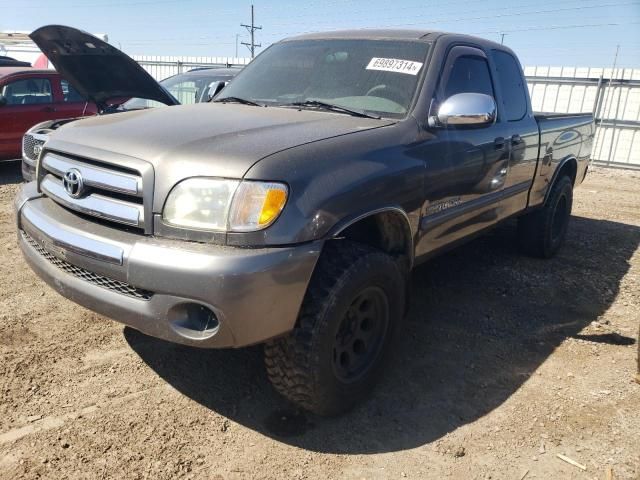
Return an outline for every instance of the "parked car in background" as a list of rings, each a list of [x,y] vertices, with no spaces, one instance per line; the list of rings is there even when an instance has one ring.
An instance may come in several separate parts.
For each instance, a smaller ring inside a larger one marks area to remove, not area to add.
[[[91,115],[100,115],[160,106],[195,103],[208,100],[216,94],[239,72],[240,68],[214,68],[200,69],[173,76],[158,82],[133,59],[107,43],[85,32],[66,26],[47,26],[32,32],[31,37],[60,73],[64,75],[77,92],[92,101],[98,107],[91,110]],[[31,181],[35,172],[35,162],[49,134],[63,125],[87,115],[66,116],[55,116],[51,119],[37,124],[32,123],[22,138],[22,176],[27,181]],[[125,102],[108,103],[115,98],[130,98]],[[66,50],[74,52],[67,55]]]
[[[21,144],[23,136],[28,129],[35,124],[49,120],[80,117],[88,115],[93,115],[98,111],[95,103],[89,102],[58,72],[51,70],[40,70],[29,67],[0,67],[0,161],[20,159],[21,155]]]
[[[5,56],[0,56],[0,67],[5,67],[9,66],[18,67],[31,67],[32,65],[28,62],[18,60],[11,57]]]
[[[595,128],[592,114],[534,114],[519,59],[508,47],[481,38],[430,31],[377,30],[304,35],[276,43],[253,60],[213,102],[133,112],[71,123],[53,133],[38,159],[38,181],[23,185],[16,199],[18,243],[30,267],[53,288],[71,300],[153,336],[202,348],[240,347],[264,343],[266,371],[275,388],[296,405],[319,414],[337,414],[353,406],[371,391],[393,346],[392,333],[402,329],[412,267],[511,218],[518,217],[517,241],[524,254],[550,259],[562,246],[570,223],[573,190],[586,177]]]
[[[159,82],[165,88],[183,105],[209,101],[227,85],[235,75],[241,71],[241,68],[236,67],[228,68],[213,67],[209,68],[200,68],[196,69],[169,77]],[[162,106],[162,104],[153,100],[134,98],[123,104],[120,110],[125,111]]]

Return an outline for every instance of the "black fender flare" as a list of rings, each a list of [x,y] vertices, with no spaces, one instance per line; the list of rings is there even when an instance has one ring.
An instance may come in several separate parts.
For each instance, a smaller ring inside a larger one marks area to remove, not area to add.
[[[573,155],[569,155],[560,161],[555,169],[548,187],[544,198],[543,205],[546,204],[547,200],[549,196],[553,186],[558,179],[560,173],[567,164],[571,162],[575,162],[576,172],[577,172],[578,163],[577,158]]]
[[[405,210],[398,206],[384,206],[358,213],[342,219],[335,224],[328,232],[325,236],[325,239],[332,239],[339,238],[342,233],[348,228],[365,219],[383,213],[391,213],[396,214],[403,218],[404,225],[408,239],[409,244],[407,246],[410,268],[414,265],[415,243],[415,228],[412,227],[409,216]]]

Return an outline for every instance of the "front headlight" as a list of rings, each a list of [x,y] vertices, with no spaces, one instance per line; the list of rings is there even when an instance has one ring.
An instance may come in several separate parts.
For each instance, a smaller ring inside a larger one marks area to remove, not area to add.
[[[192,178],[183,181],[174,187],[167,199],[163,212],[163,218],[166,223],[176,226],[202,230],[242,232],[256,231],[267,227],[278,217],[286,202],[288,191],[286,184],[271,182],[245,181],[211,178]]]

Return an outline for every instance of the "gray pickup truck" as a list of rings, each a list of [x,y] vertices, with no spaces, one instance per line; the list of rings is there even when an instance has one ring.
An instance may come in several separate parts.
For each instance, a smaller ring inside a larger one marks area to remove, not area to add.
[[[150,335],[186,345],[209,348],[236,347],[264,343],[266,370],[275,388],[296,405],[323,415],[337,414],[353,406],[372,389],[407,307],[410,270],[418,263],[517,215],[519,244],[525,253],[546,258],[556,254],[565,237],[572,207],[572,190],[586,175],[594,134],[593,115],[535,115],[532,110],[521,66],[511,50],[494,42],[463,35],[421,31],[377,30],[304,35],[276,43],[261,54],[210,103],[124,113],[69,123],[51,134],[37,161],[36,181],[25,184],[15,200],[19,244],[30,267],[53,288],[71,300]]]

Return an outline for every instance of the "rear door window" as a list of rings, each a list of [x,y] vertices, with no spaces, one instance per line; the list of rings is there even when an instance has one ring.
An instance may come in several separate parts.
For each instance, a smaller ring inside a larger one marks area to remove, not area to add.
[[[497,76],[500,86],[502,92],[503,110],[508,121],[517,121],[523,118],[527,112],[527,100],[524,82],[521,70],[515,58],[506,52],[497,50],[493,50],[493,56],[497,72]]]
[[[9,83],[2,88],[2,95],[7,99],[7,105],[24,105],[47,104],[53,102],[52,90],[50,80],[43,78],[30,78],[13,81]]]

